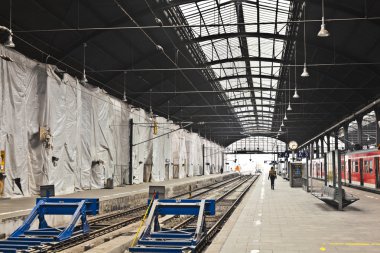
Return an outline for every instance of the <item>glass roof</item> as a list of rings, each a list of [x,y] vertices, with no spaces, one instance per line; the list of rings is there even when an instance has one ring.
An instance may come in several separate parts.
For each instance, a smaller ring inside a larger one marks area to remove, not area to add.
[[[286,24],[276,24],[288,20],[290,0],[259,0],[255,1],[243,0],[239,1],[221,0],[205,0],[182,4],[178,6],[183,16],[189,25],[194,25],[191,30],[194,43],[198,43],[206,57],[207,65],[211,67],[215,73],[216,78],[222,90],[241,89],[235,92],[225,92],[228,102],[233,108],[238,118],[242,117],[241,124],[245,132],[251,134],[271,130],[279,75],[283,55]],[[269,88],[264,90],[261,88]]]
[[[282,152],[286,151],[286,143],[274,138],[262,136],[256,136],[252,137],[248,137],[237,141],[229,145],[226,150],[231,152],[238,151],[246,151],[248,152],[253,151],[258,152],[256,151],[263,152]]]

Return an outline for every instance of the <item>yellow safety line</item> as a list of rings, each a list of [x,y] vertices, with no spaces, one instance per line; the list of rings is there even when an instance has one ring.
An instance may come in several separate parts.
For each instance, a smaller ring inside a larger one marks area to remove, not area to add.
[[[332,242],[334,243],[326,243],[330,246],[356,246],[360,247],[367,246],[380,246],[380,242],[334,242],[336,243]],[[326,251],[326,244],[324,244],[320,247],[320,251]]]
[[[140,225],[130,246],[131,247],[135,246],[136,240],[144,223],[146,219],[147,214],[150,209],[155,198],[156,192],[154,192],[154,193],[151,200],[149,205],[148,208],[147,208],[142,220],[141,221]]]

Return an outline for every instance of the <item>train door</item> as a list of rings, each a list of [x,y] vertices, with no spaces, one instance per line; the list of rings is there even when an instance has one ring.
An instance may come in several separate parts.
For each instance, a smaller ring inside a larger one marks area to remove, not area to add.
[[[363,186],[364,186],[364,176],[363,163],[363,159],[361,158],[359,159],[359,163],[360,179],[360,185]]]
[[[374,165],[375,173],[376,181],[375,185],[376,183],[376,188],[380,188],[380,172],[379,174],[380,161],[379,157],[375,157],[374,160],[375,161]]]
[[[348,180],[350,185],[352,182],[352,176],[351,178],[352,174],[352,163],[351,159],[348,159]]]
[[[376,181],[375,164],[374,165],[375,161],[376,160],[374,158],[366,159],[364,161],[363,173],[364,171],[364,186],[372,188],[376,188]]]

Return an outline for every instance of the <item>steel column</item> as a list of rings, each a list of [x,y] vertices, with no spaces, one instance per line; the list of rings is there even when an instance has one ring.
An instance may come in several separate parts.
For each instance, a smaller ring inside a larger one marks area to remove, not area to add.
[[[321,155],[323,158],[324,154],[324,137],[323,135],[320,139],[321,145],[320,152],[321,150]]]
[[[316,158],[319,158],[320,156],[319,141],[319,140],[318,138],[315,142],[316,146]]]
[[[326,134],[327,140],[327,152],[330,152],[331,148],[330,147],[330,133],[328,133]]]
[[[378,107],[375,109],[376,121],[376,144],[379,145],[380,143],[380,107]]]
[[[335,129],[337,130],[334,130],[334,138],[335,150],[338,150],[339,146],[339,137],[338,139],[339,135],[339,129]]]
[[[358,127],[357,131],[358,139],[358,143],[361,147],[363,144],[363,137],[362,139],[363,131],[362,126],[363,116],[358,116],[356,119]]]
[[[344,124],[346,125],[343,125],[344,133],[344,139],[345,149],[348,150],[350,149],[350,145],[348,133],[348,124]]]

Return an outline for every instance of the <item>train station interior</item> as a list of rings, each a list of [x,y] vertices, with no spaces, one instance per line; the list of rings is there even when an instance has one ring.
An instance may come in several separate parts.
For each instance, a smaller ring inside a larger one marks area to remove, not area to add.
[[[380,1],[371,0],[23,0],[2,0],[0,4],[0,252],[9,253],[31,252],[104,253],[156,252],[175,253],[307,253],[322,252],[345,253],[380,252],[380,229],[378,222],[380,211],[380,15]]]

